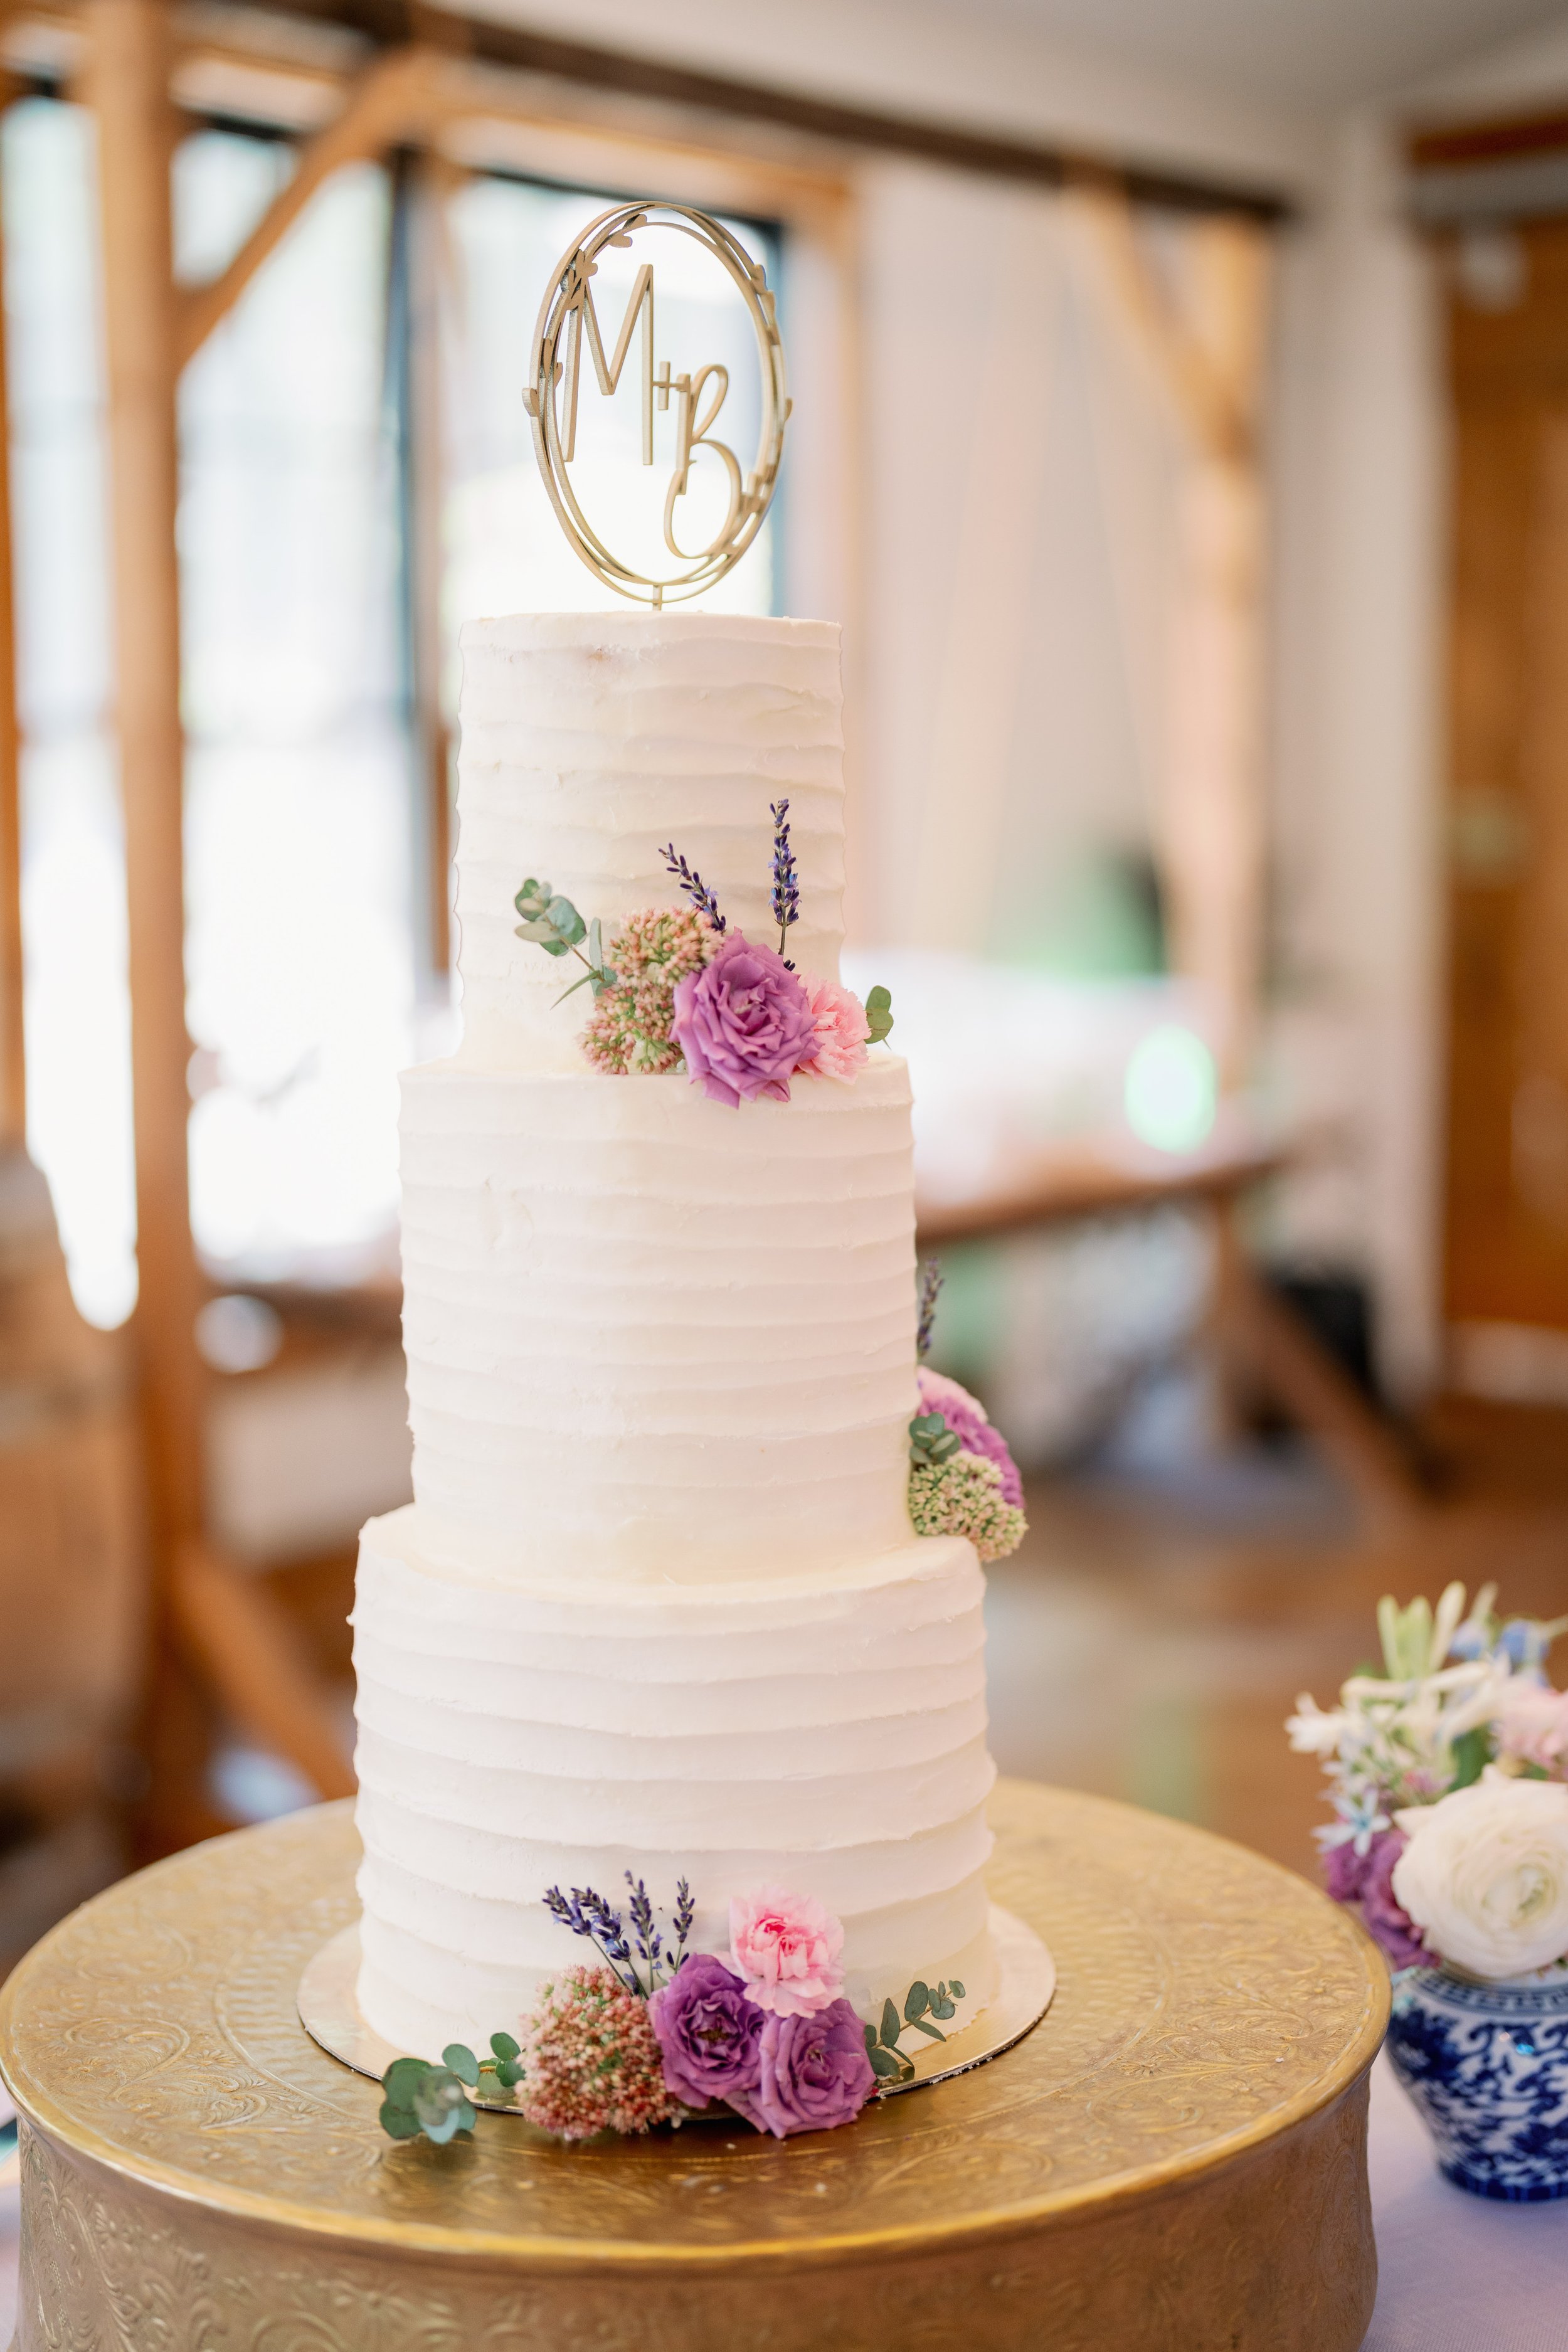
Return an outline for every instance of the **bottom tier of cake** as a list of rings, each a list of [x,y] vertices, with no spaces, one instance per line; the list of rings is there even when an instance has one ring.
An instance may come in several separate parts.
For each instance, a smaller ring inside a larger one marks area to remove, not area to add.
[[[730,1898],[772,1884],[818,1897],[845,1925],[846,1994],[867,2018],[918,1979],[963,1983],[956,2025],[983,2007],[994,1979],[983,1870],[991,1846],[984,1806],[994,1772],[986,1749],[981,1573],[969,1543],[922,1540],[831,1578],[717,1588],[498,1581],[453,1563],[454,1545],[411,1507],[369,1524],[362,1540],[355,1613],[363,1960],[358,1995],[364,2020],[387,2041],[419,2056],[514,2027],[551,1975],[594,1954],[552,1918],[542,1899],[552,1885],[622,1895],[629,1869],[667,1913],[684,1875],[697,1903],[693,1948],[724,1949]]]

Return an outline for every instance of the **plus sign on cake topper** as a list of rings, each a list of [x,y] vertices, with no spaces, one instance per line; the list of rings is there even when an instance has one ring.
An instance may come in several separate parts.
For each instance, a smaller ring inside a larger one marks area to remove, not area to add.
[[[648,201],[615,205],[591,222],[554,270],[540,309],[524,397],[544,485],[574,550],[600,580],[622,595],[658,608],[701,594],[733,567],[755,540],[774,493],[790,405],[775,302],[763,271],[728,228],[711,215],[683,205]],[[593,290],[600,256],[607,248],[630,248],[638,231],[668,227],[693,239],[722,266],[740,292],[752,327],[761,378],[760,424],[755,457],[748,471],[716,429],[730,387],[730,369],[718,360],[673,374],[668,359],[655,362],[655,263],[639,264],[609,353]],[[674,563],[664,578],[638,570],[615,554],[588,521],[570,478],[583,404],[584,362],[589,362],[599,394],[616,395],[637,330],[641,345],[636,381],[641,407],[641,463],[654,465],[654,413],[675,409],[675,446],[663,508],[663,542]],[[682,499],[689,494],[693,465],[704,451],[722,467],[729,493],[722,522],[700,550],[681,545]]]

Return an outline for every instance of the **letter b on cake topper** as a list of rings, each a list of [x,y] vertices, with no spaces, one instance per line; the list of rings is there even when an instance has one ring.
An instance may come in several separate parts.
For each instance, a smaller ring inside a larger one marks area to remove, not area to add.
[[[617,205],[595,217],[557,266],[541,305],[524,394],[542,478],[563,530],[580,559],[611,589],[657,608],[700,595],[732,568],[755,540],[774,492],[790,406],[774,299],[762,268],[721,222],[690,206],[650,201]],[[668,359],[656,361],[656,264],[638,266],[619,322],[602,315],[594,297],[599,256],[608,247],[629,248],[637,232],[664,226],[691,237],[723,267],[740,292],[753,331],[761,377],[760,425],[754,459],[744,474],[735,451],[721,436],[721,413],[730,389],[729,369],[717,360],[673,375]],[[663,507],[663,542],[674,563],[665,578],[638,571],[615,555],[588,521],[569,475],[588,390],[613,398],[626,373],[634,336],[640,338],[635,382],[641,410],[641,463],[655,464],[655,414],[675,408],[674,448]],[[701,550],[682,546],[683,509],[694,467],[704,459],[721,468],[728,495],[723,520]]]

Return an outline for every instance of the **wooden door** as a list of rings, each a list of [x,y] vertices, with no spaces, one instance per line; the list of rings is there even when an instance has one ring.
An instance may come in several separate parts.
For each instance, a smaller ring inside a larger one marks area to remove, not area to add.
[[[1455,248],[1449,310],[1455,477],[1449,729],[1449,1005],[1445,1293],[1450,1323],[1515,1324],[1568,1332],[1568,220],[1531,225],[1468,271]]]

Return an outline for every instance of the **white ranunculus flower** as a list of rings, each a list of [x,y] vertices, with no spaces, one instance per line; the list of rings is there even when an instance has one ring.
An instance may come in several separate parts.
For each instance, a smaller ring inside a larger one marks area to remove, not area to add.
[[[1424,1932],[1428,1945],[1453,1965],[1490,1981],[1523,1976],[1561,1959],[1568,1950],[1568,1784],[1511,1778],[1489,1766],[1480,1780],[1428,1806],[1402,1809],[1394,1818],[1409,1842],[1393,1869],[1394,1896]]]

